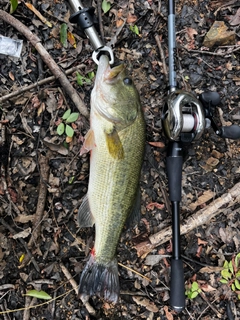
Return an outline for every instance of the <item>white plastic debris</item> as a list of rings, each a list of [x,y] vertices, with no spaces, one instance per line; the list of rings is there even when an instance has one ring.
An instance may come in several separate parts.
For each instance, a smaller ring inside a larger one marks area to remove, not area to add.
[[[23,42],[23,40],[17,40],[2,36],[1,34],[0,37],[0,54],[2,54],[10,56],[19,58],[21,54]]]

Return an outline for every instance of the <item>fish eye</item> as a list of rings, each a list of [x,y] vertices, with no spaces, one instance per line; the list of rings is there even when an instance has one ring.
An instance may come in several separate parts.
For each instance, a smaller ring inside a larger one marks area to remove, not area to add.
[[[127,85],[132,85],[132,79],[127,77],[123,79],[124,84]]]

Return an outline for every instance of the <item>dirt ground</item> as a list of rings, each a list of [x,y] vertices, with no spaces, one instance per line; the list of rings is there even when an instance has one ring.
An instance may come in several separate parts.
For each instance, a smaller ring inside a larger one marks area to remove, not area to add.
[[[77,212],[88,185],[89,167],[89,155],[80,155],[83,138],[89,127],[89,121],[81,114],[71,125],[75,132],[72,139],[58,134],[57,129],[66,110],[79,111],[59,81],[53,79],[51,69],[44,63],[41,55],[23,34],[20,28],[15,28],[8,22],[0,20],[0,35],[24,41],[20,59],[0,54],[0,109],[1,123],[0,156],[1,166],[0,201],[0,319],[26,320],[31,319],[154,319],[205,319],[240,319],[240,300],[239,269],[235,257],[240,251],[239,217],[240,169],[240,140],[223,139],[216,135],[211,127],[206,129],[199,141],[195,141],[185,147],[182,186],[181,218],[182,224],[181,248],[183,255],[185,282],[188,293],[185,310],[178,315],[169,307],[169,293],[171,246],[169,231],[171,220],[165,161],[168,142],[163,133],[161,116],[167,94],[168,82],[165,67],[168,63],[167,1],[108,0],[111,6],[109,12],[97,14],[100,2],[83,1],[85,6],[93,5],[105,42],[114,46],[115,64],[125,63],[132,78],[139,91],[146,121],[146,148],[141,179],[141,221],[135,229],[123,230],[117,251],[119,265],[120,297],[118,304],[113,305],[96,297],[91,298],[85,307],[77,296],[77,284],[90,249],[95,241],[93,228],[78,229]],[[221,102],[214,111],[215,122],[219,125],[240,124],[240,1],[180,0],[176,2],[177,70],[178,87],[197,95],[205,91],[215,91],[220,94]],[[40,39],[41,43],[67,77],[89,110],[96,66],[92,60],[92,46],[75,25],[69,23],[70,9],[66,0],[32,0],[32,4],[52,26],[41,20],[21,1],[12,15]],[[226,41],[213,43],[209,49],[203,44],[205,36],[215,21],[225,22],[226,31],[216,31],[230,34]],[[26,291],[32,289],[41,290],[52,296],[50,301],[26,296]],[[226,281],[222,283],[223,275],[222,271],[227,262],[233,262]],[[10,13],[10,0],[0,0],[0,10]],[[192,295],[193,282],[200,291]],[[64,40],[64,28],[70,33]],[[15,93],[27,86],[27,91]],[[195,224],[198,217],[202,220]]]

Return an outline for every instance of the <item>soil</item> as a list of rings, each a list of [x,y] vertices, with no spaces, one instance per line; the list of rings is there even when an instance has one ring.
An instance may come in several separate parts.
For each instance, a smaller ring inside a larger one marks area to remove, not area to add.
[[[78,112],[76,107],[58,81],[53,80],[8,99],[0,100],[1,131],[0,150],[1,173],[0,190],[0,293],[0,319],[155,319],[238,319],[240,315],[240,288],[236,282],[238,267],[233,264],[233,270],[225,284],[221,282],[223,264],[234,260],[240,251],[239,216],[240,212],[239,199],[223,203],[212,219],[181,236],[181,250],[183,254],[185,285],[189,289],[195,281],[200,289],[196,297],[186,297],[186,309],[179,314],[173,311],[169,305],[170,266],[172,247],[171,241],[164,241],[143,254],[139,254],[138,247],[144,245],[149,237],[172,225],[166,173],[166,153],[168,142],[163,131],[161,118],[168,91],[168,80],[164,66],[168,64],[167,1],[118,1],[110,0],[111,8],[107,13],[101,12],[99,22],[106,42],[113,45],[116,65],[124,62],[139,91],[146,121],[147,142],[141,178],[142,216],[138,226],[132,229],[124,229],[117,250],[121,295],[118,303],[114,305],[95,297],[90,298],[88,305],[84,305],[77,296],[76,287],[90,249],[95,241],[93,228],[80,229],[77,222],[77,211],[87,190],[89,170],[89,154],[80,155],[83,138],[89,127],[89,121],[81,114],[72,125],[75,132],[72,140],[56,132],[67,109]],[[235,124],[240,126],[240,5],[238,1],[180,0],[176,2],[177,70],[177,80],[179,88],[191,92],[197,97],[201,92],[212,91],[220,93],[221,101],[214,111],[214,119],[219,126]],[[213,200],[227,194],[229,190],[240,182],[240,141],[220,138],[210,126],[204,132],[199,140],[185,146],[182,185],[181,217],[182,223],[193,214],[211,206]],[[97,67],[92,59],[92,46],[75,25],[69,23],[70,9],[67,1],[33,1],[32,5],[54,26],[49,27],[34,14],[23,2],[19,1],[18,8],[12,15],[40,38],[43,45],[64,73],[72,67],[79,66],[78,73],[72,72],[68,74],[69,81],[78,92],[85,104],[90,110],[90,96]],[[24,40],[20,59],[0,54],[0,99],[8,94],[35,83],[52,75],[37,51],[22,34],[5,21],[0,21],[0,34],[11,38]],[[203,46],[204,37],[215,21],[222,21],[234,35],[234,42],[216,43],[210,49]],[[26,296],[27,290],[41,290],[49,294],[53,300],[48,301]],[[63,45],[59,36],[65,22],[69,32],[68,41]],[[1,0],[0,9],[9,13],[11,1]],[[91,3],[96,10],[100,1]],[[90,5],[89,1],[83,1],[84,5]]]

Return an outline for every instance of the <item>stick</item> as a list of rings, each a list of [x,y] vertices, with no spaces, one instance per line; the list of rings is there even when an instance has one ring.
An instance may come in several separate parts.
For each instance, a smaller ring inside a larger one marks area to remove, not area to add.
[[[168,75],[166,63],[165,58],[164,52],[162,47],[161,42],[159,35],[156,34],[155,36],[155,40],[157,44],[160,54],[160,55],[162,62],[163,72],[165,76],[166,81],[168,79]]]
[[[40,180],[39,195],[38,200],[37,207],[33,223],[33,232],[28,244],[29,248],[36,244],[41,231],[41,222],[43,218],[44,212],[47,193],[47,184],[49,176],[49,170],[50,170],[48,162],[48,158],[40,154],[39,160],[40,176]]]
[[[72,276],[69,272],[67,268],[62,264],[64,263],[60,263],[60,267],[62,271],[66,277],[68,281],[69,281],[77,296],[78,296],[78,286],[76,282],[72,277]],[[96,313],[96,312],[92,306],[91,306],[89,302],[84,302],[84,304],[87,310],[91,315],[95,315]]]
[[[228,205],[228,207],[240,202],[239,194],[240,186],[240,181],[232,188],[226,193],[217,199],[213,201],[206,207],[198,211],[187,219],[183,225],[181,225],[180,230],[181,235],[185,234],[198,227],[209,222],[212,218],[221,213],[221,209],[224,205]],[[170,226],[154,234],[149,237],[148,241],[142,242],[135,246],[138,256],[142,256],[149,252],[154,248],[170,240],[172,236],[172,230],[171,226]]]
[[[46,78],[30,85],[23,87],[15,91],[5,95],[2,97],[0,97],[0,103],[1,103],[10,99],[27,91],[29,91],[34,88],[48,83],[53,81],[57,79],[56,78],[55,76],[51,76],[51,77]],[[81,64],[77,66],[69,69],[64,73],[67,75],[68,75],[80,69],[85,67],[85,65]]]
[[[23,24],[12,16],[6,12],[0,9],[0,18],[6,22],[11,25],[25,36],[39,53],[42,59],[49,68],[52,73],[61,84],[64,89],[80,112],[82,114],[86,117],[89,118],[89,113],[85,105],[78,94],[69,81],[66,76],[61,70],[53,59],[46,50],[41,43],[40,39],[34,34]]]

